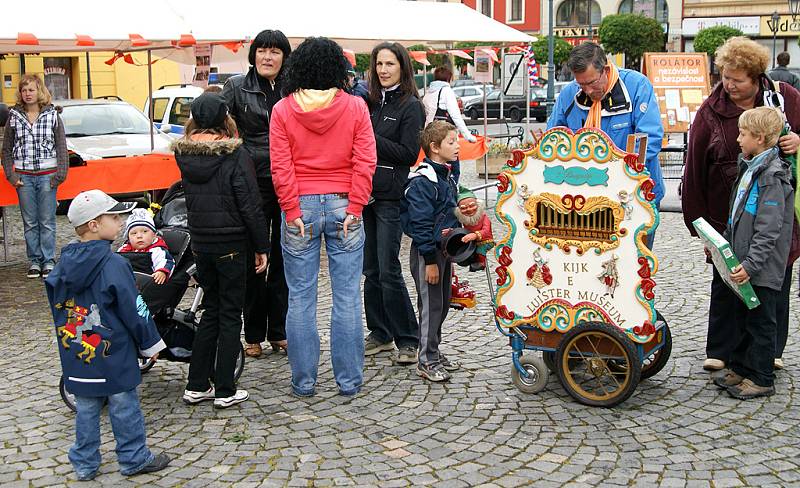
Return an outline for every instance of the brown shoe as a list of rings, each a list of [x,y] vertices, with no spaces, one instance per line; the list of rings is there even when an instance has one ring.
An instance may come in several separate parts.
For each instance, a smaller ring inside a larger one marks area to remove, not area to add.
[[[287,353],[288,351],[288,343],[285,339],[281,341],[270,341],[270,345],[274,353],[275,352],[280,352]]]
[[[262,348],[260,344],[251,344],[247,343],[245,349],[245,356],[256,358],[262,355]]]
[[[713,383],[720,388],[725,389],[737,385],[743,381],[744,377],[741,376],[729,369],[725,369],[717,372],[714,372],[711,376]]]
[[[745,379],[737,385],[728,388],[727,391],[733,397],[742,400],[746,400],[764,396],[765,397],[771,396],[775,394],[775,390],[774,386],[766,387],[758,386],[749,379]]]

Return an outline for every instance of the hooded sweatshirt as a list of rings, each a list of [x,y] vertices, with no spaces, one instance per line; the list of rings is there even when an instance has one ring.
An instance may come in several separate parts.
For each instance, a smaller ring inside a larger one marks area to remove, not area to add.
[[[45,281],[46,289],[54,321],[66,390],[78,396],[101,397],[132,390],[141,382],[138,355],[150,357],[166,347],[158,333],[146,306],[136,288],[132,268],[126,259],[112,252],[109,242],[103,240],[70,243],[62,249],[60,261]]]
[[[372,178],[376,165],[376,144],[368,111],[363,101],[340,90],[301,90],[277,102],[273,110],[270,128],[270,154],[273,182],[281,208],[289,222],[301,217],[299,197],[305,195],[344,193],[348,195],[349,203],[346,212],[359,218],[372,190]]]

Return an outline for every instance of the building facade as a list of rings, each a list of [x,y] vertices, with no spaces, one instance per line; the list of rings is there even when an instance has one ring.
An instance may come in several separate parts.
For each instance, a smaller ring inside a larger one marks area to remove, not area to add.
[[[541,0],[462,0],[463,4],[472,8],[483,14],[509,26],[517,29],[526,33],[533,34],[539,33],[541,28]]]
[[[666,50],[671,51],[680,50],[682,37],[681,32],[682,0],[554,0],[553,14],[554,18],[554,34],[564,39],[574,45],[597,37],[597,28],[604,17],[608,15],[631,13],[639,14],[654,18],[660,22],[664,30],[666,41]],[[547,34],[549,27],[549,6],[547,1],[542,1],[542,33]]]
[[[44,80],[54,99],[73,99],[88,98],[87,58],[85,53],[66,52],[35,55],[25,55],[22,62],[19,55],[7,55],[0,59],[0,79],[2,83],[0,90],[0,102],[10,105],[16,103],[17,86],[22,73],[39,74]],[[145,53],[132,53],[135,65],[128,64],[122,58],[110,65],[104,63],[115,55],[111,52],[91,52],[89,56],[91,68],[92,97],[116,96],[132,104],[141,110],[148,95],[147,57]],[[179,83],[182,79],[178,63],[167,59],[160,59],[152,65],[153,81],[153,90],[162,85]]]
[[[747,36],[766,47],[776,54],[786,50],[792,56],[790,66],[800,66],[800,46],[797,39],[800,34],[800,18],[796,21],[791,18],[788,1],[738,0],[685,0],[682,28],[684,50],[693,51],[693,41],[699,30],[716,25],[725,25],[739,29]],[[781,16],[773,35],[773,26],[771,17],[775,11]]]

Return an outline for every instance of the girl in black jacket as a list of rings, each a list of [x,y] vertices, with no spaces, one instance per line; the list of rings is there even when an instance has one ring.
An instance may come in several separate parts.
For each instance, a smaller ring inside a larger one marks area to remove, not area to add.
[[[198,281],[204,292],[202,307],[204,311],[194,340],[187,387],[183,396],[184,403],[192,404],[214,399],[214,408],[225,408],[244,401],[249,397],[247,390],[237,390],[234,381],[235,362],[240,350],[241,316],[244,304],[249,252],[254,249],[256,273],[263,273],[266,268],[269,245],[266,222],[260,203],[260,197],[252,162],[240,139],[236,138],[236,126],[221,95],[205,93],[193,101],[191,111],[192,118],[187,123],[184,137],[172,144],[182,178],[188,212],[188,222],[198,274]],[[208,381],[213,372],[215,386]]]
[[[369,106],[376,142],[378,163],[373,179],[372,202],[364,208],[363,215],[366,238],[364,253],[364,301],[367,324],[370,333],[365,342],[365,356],[399,348],[396,360],[399,364],[417,364],[418,327],[398,259],[402,232],[400,221],[400,202],[410,168],[416,162],[420,148],[418,139],[425,122],[425,113],[418,96],[412,73],[410,56],[402,45],[395,43],[381,43],[373,49],[370,62],[370,88]]]

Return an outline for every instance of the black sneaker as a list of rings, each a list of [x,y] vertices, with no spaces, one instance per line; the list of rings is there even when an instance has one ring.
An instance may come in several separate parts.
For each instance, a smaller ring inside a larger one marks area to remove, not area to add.
[[[446,371],[451,372],[458,371],[461,367],[460,363],[456,361],[452,361],[448,359],[445,355],[440,352],[439,356],[441,365],[443,366]]]
[[[135,475],[151,473],[159,471],[167,467],[172,459],[165,453],[161,453],[156,455],[153,460],[138,471],[130,474],[127,476],[135,476]]]
[[[40,267],[33,265],[28,270],[26,276],[31,279],[39,278],[42,276],[42,272],[40,268]]]
[[[444,382],[449,380],[451,376],[444,368],[441,364],[426,365],[418,364],[417,369],[417,374],[421,377],[433,382]]]

